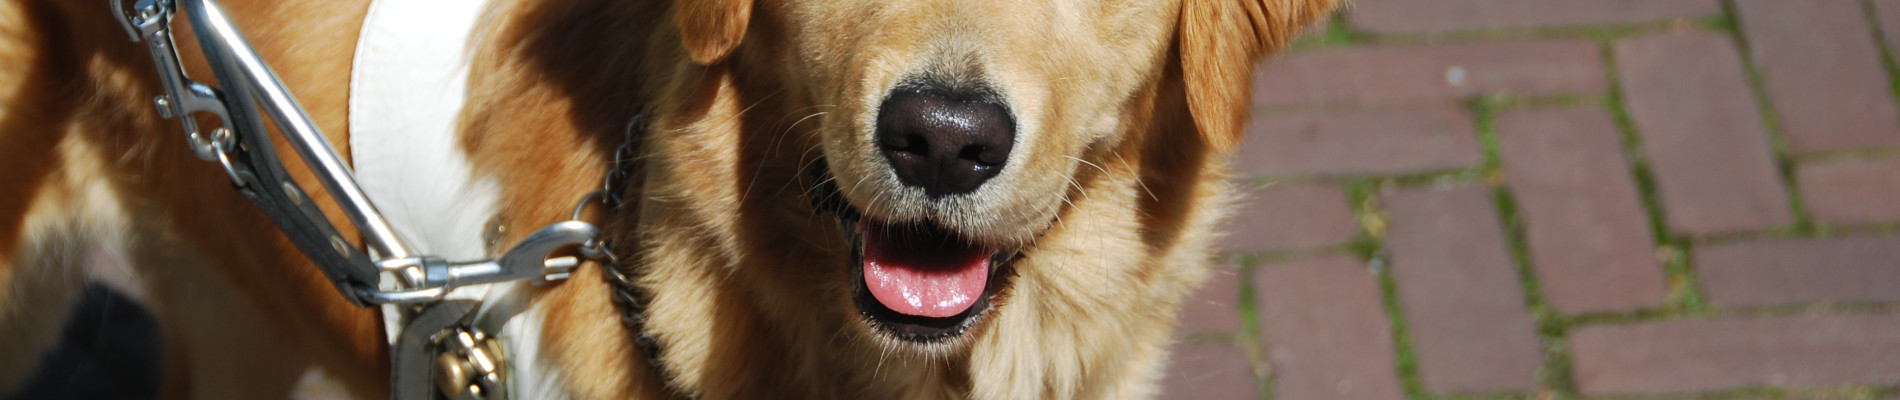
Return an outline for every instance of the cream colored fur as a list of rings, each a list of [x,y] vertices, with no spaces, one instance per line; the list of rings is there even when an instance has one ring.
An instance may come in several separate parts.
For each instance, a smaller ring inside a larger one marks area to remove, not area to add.
[[[647,366],[594,264],[534,294],[541,358],[516,363],[539,369],[575,398],[1139,398],[1154,394],[1165,365],[1178,303],[1206,274],[1218,224],[1231,202],[1225,159],[1240,138],[1254,63],[1333,5],[1331,0],[1007,1],[502,0],[483,18],[459,130],[476,175],[500,187],[497,216],[513,242],[532,227],[564,219],[578,196],[597,187],[631,117],[643,113],[649,122],[623,208],[585,216],[605,225],[628,270],[652,296],[647,329],[662,341],[664,372]],[[387,352],[373,311],[348,305],[260,213],[232,192],[217,167],[192,158],[174,122],[157,118],[148,101],[159,90],[144,50],[111,25],[102,1],[0,0],[0,291],[0,334],[27,339],[0,347],[0,391],[18,379],[44,342],[58,321],[37,310],[62,308],[76,286],[71,255],[101,247],[122,249],[151,294],[170,353],[167,398],[280,398],[306,366],[322,368],[362,399],[387,395]],[[849,250],[833,217],[811,209],[806,171],[823,158],[848,204],[875,221],[933,220],[975,241],[1022,251],[980,323],[964,335],[933,344],[905,343],[868,328],[852,304]],[[1018,143],[1005,172],[971,195],[933,201],[892,180],[869,140],[877,102],[900,80],[918,73],[984,82],[1006,100],[1017,123]],[[233,17],[343,153],[348,155],[347,93],[343,90],[363,1],[228,1]],[[313,198],[328,200],[305,170],[294,170]]]

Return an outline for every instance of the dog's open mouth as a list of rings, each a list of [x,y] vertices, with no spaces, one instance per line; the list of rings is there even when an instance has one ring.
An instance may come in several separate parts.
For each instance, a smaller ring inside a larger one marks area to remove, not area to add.
[[[855,232],[846,236],[855,236],[858,250],[853,258],[857,268],[854,301],[861,315],[874,327],[899,339],[917,342],[934,342],[959,336],[967,331],[988,310],[992,276],[998,263],[997,250],[973,244],[941,227],[927,224],[893,225],[859,223]]]
[[[816,209],[837,215],[845,240],[852,246],[851,259],[854,280],[853,301],[859,313],[873,329],[897,339],[919,343],[935,343],[959,337],[980,321],[991,305],[991,297],[1008,277],[1003,273],[1016,252],[977,243],[943,226],[930,222],[887,224],[862,218],[860,213],[840,198],[822,163],[811,172],[817,184],[811,194]]]

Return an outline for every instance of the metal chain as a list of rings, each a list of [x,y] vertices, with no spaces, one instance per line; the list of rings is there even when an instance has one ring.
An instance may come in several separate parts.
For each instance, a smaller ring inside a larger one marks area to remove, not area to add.
[[[611,244],[603,240],[598,243],[601,247],[599,253],[607,262],[602,271],[612,290],[612,299],[622,311],[622,323],[635,334],[634,341],[646,355],[646,362],[655,369],[664,371],[659,339],[646,329],[646,309],[652,297],[631,277],[620,270],[621,261],[611,250]],[[637,168],[637,144],[646,131],[644,115],[635,114],[625,127],[623,141],[615,150],[613,162],[602,184],[602,192],[606,193],[603,200],[610,210],[615,210],[625,205],[623,194],[629,189],[626,185]]]

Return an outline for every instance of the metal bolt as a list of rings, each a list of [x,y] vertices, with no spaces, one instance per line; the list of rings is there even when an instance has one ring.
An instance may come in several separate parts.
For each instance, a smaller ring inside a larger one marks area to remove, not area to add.
[[[281,185],[286,195],[293,204],[298,205],[303,205],[303,197],[301,193],[294,184],[288,181],[284,181]]]
[[[163,118],[169,119],[174,117],[172,106],[168,96],[161,95],[155,97],[153,101],[158,111],[159,115]]]
[[[231,150],[231,146],[235,143],[235,137],[232,131],[224,127],[220,127],[212,130],[211,137],[214,148],[223,151],[227,151]]]
[[[340,255],[347,256],[349,255],[349,245],[339,237],[331,235],[330,240],[334,250]]]

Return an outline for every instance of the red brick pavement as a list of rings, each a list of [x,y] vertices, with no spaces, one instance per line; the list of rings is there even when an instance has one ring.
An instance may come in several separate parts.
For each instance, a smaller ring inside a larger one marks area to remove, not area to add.
[[[1642,142],[1656,180],[1665,218],[1676,232],[1699,235],[1768,228],[1792,222],[1784,186],[1776,171],[1772,151],[1732,40],[1724,36],[1698,32],[1680,32],[1636,37],[1617,42],[1615,50],[1628,113]]]
[[[1587,1],[1565,0],[1358,0],[1356,12],[1349,15],[1354,27],[1369,32],[1387,32],[1443,31],[1488,28],[1527,28],[1644,22],[1716,14],[1722,10],[1717,0],[1595,0]]]
[[[1566,40],[1562,41],[1521,41],[1435,46],[1371,46],[1288,54],[1270,61],[1255,84],[1254,99],[1261,104],[1274,105],[1317,103],[1368,103],[1445,100],[1485,93],[1506,93],[1533,95],[1598,92],[1603,89],[1605,78],[1597,46],[1585,41]]]
[[[1892,47],[1900,45],[1900,0],[1358,0],[1338,21],[1261,68],[1254,86],[1257,112],[1234,168],[1252,189],[1221,248],[1239,257],[1188,302],[1164,398],[1337,399],[1521,399],[1900,400],[1900,106],[1896,106]]]
[[[1900,267],[1900,236],[1869,236],[1749,241],[1710,246],[1697,251],[1697,264],[1703,287],[1710,301],[1718,306],[1736,307],[1835,302],[1900,302]]]
[[[1737,0],[1736,4],[1750,52],[1760,70],[1774,106],[1780,111],[1783,133],[1793,151],[1810,151],[1900,144],[1900,123],[1876,45],[1860,0]]]
[[[1335,256],[1264,267],[1257,271],[1254,281],[1266,359],[1275,369],[1275,391],[1279,398],[1318,399],[1403,399],[1403,393],[1391,356],[1393,348],[1389,325],[1380,301],[1377,279],[1359,260]]]
[[[1646,216],[1613,122],[1608,114],[1596,109],[1518,110],[1498,116],[1496,129],[1509,188],[1516,197],[1519,213],[1526,222],[1525,237],[1545,298],[1554,309],[1566,312],[1609,311],[1660,306],[1666,294],[1664,274],[1653,253],[1654,236],[1648,230]]]
[[[1885,36],[1885,43],[1889,46],[1893,46],[1900,45],[1900,0],[1874,0],[1873,3],[1877,10],[1877,21],[1881,29]]]
[[[1248,138],[1243,144],[1235,168],[1244,173],[1256,175],[1322,175],[1331,176],[1370,175],[1462,169],[1480,164],[1481,156],[1470,114],[1451,104],[1441,104],[1434,106],[1363,110],[1338,113],[1321,112],[1258,116],[1248,129]]]
[[[1357,227],[1345,195],[1338,186],[1322,183],[1303,183],[1299,184],[1280,184],[1247,193],[1239,208],[1237,215],[1232,219],[1229,239],[1221,246],[1225,250],[1235,252],[1262,252],[1340,244],[1356,235]]]
[[[1181,323],[1178,329],[1188,333],[1235,333],[1243,331],[1240,316],[1233,311],[1238,309],[1241,282],[1236,270],[1223,266],[1213,272],[1205,284],[1183,303],[1180,317]]]
[[[1871,223],[1900,221],[1900,201],[1892,201],[1900,196],[1900,159],[1813,163],[1800,166],[1796,176],[1810,212],[1815,220],[1826,223],[1839,224]]]
[[[1163,398],[1224,400],[1231,399],[1255,399],[1260,397],[1254,371],[1246,354],[1236,347],[1226,344],[1186,344],[1175,347],[1171,356],[1168,375],[1163,383]]]
[[[1393,229],[1386,240],[1403,312],[1416,345],[1420,380],[1430,390],[1459,393],[1478,393],[1535,389],[1534,373],[1541,361],[1533,321],[1527,310],[1519,279],[1509,255],[1488,190],[1480,185],[1440,189],[1408,189],[1386,198]]]
[[[1570,337],[1576,363],[1575,372],[1579,391],[1586,394],[1678,392],[1752,386],[1803,386],[1853,384],[1900,385],[1900,334],[1900,316],[1890,315],[1841,315],[1669,321],[1655,323],[1588,327],[1575,330]]]

